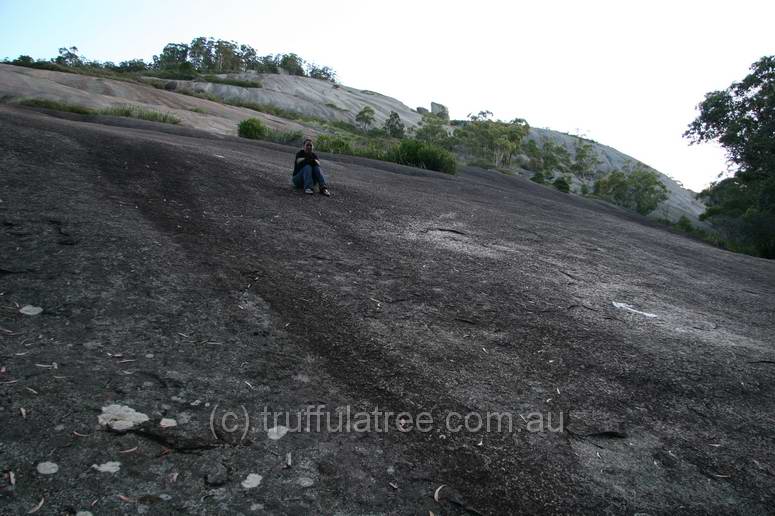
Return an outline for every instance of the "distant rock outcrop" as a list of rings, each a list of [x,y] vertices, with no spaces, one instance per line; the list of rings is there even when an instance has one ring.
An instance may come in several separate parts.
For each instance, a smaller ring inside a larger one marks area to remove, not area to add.
[[[435,102],[431,102],[431,113],[447,120],[449,120],[449,113],[448,109],[445,105]]]

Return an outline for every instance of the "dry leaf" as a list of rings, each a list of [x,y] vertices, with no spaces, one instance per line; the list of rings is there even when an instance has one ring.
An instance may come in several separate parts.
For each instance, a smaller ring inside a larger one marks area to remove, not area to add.
[[[13,486],[15,486],[16,482],[15,475],[13,471],[10,471],[8,475],[10,485]]]
[[[392,488],[396,490],[398,489],[398,485],[396,483],[392,482],[389,483],[389,484]]]
[[[128,449],[124,450],[120,450],[119,453],[125,454],[126,453],[130,453],[135,451],[139,448],[136,446],[135,447]]]
[[[43,505],[45,501],[45,500],[44,496],[39,503],[29,511],[28,512],[27,514],[32,514],[38,511]]]
[[[29,387],[26,387],[26,389],[36,395],[38,395],[38,392],[33,389]]]
[[[439,502],[439,494],[443,487],[445,487],[445,484],[442,484],[435,490],[434,495],[434,500],[437,502]]]
[[[73,430],[72,434],[79,437],[88,437],[89,435],[78,433],[80,432],[74,431]]]
[[[21,417],[26,418],[26,409],[22,407],[23,408],[20,408]]]
[[[118,495],[118,498],[123,501],[126,502],[130,503],[134,503],[134,500],[126,496],[122,495]]]

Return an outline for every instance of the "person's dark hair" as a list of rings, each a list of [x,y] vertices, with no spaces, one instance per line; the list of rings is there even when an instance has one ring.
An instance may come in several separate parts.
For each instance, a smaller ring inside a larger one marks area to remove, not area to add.
[[[302,144],[302,147],[306,145],[307,142],[312,143],[313,143],[312,139],[310,138],[305,138]]]

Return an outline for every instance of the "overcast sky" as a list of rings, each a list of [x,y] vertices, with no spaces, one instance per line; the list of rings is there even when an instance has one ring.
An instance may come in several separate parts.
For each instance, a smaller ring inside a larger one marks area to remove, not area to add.
[[[70,1],[0,0],[0,58],[27,54],[37,58],[55,57],[58,47],[75,45],[88,59],[119,61],[134,58],[149,59],[169,42],[190,42],[195,36],[210,36],[252,45],[260,54],[294,52],[306,59],[335,69],[342,83],[392,96],[414,108],[435,101],[448,105],[452,118],[464,118],[470,113],[488,109],[499,119],[524,118],[533,126],[580,134],[626,153],[679,180],[696,191],[708,185],[726,166],[722,151],[712,145],[690,146],[681,136],[706,92],[725,87],[746,75],[750,65],[764,55],[775,55],[775,1],[586,1],[498,2],[344,1],[340,2],[284,1]]]

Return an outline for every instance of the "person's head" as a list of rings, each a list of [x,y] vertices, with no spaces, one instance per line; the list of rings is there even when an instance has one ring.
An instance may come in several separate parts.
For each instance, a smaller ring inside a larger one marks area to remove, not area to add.
[[[303,150],[308,153],[312,152],[313,148],[313,144],[312,139],[308,138],[303,141]]]

